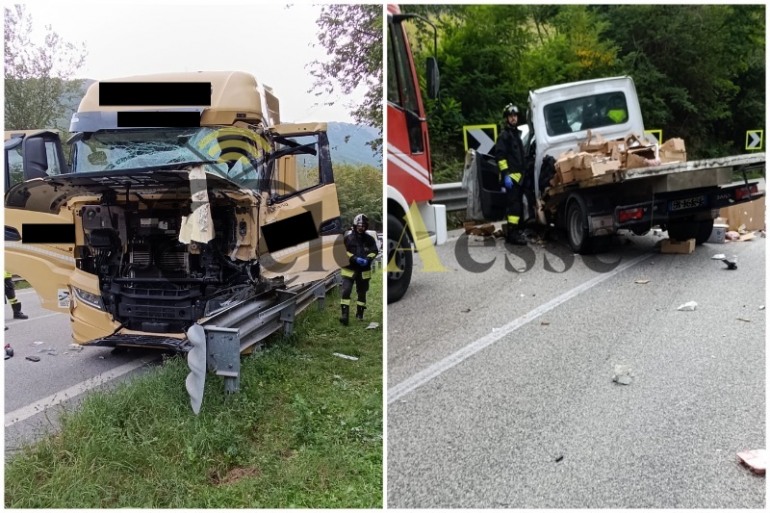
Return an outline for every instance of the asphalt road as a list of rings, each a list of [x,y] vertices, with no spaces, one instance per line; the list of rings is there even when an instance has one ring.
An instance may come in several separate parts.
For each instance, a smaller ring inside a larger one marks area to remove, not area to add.
[[[69,316],[43,309],[33,289],[16,291],[24,311],[30,318],[26,320],[13,320],[10,304],[5,304],[5,322],[9,329],[4,332],[4,340],[14,349],[14,357],[5,361],[5,391],[4,398],[6,454],[16,452],[24,444],[33,442],[58,429],[58,419],[61,411],[74,409],[88,393],[109,387],[131,377],[157,362],[160,355],[155,351],[131,351],[113,355],[111,348],[73,346]],[[26,360],[27,355],[41,358],[38,362]]]
[[[525,259],[512,258],[500,241],[490,248],[476,238],[463,250],[465,238],[456,236],[436,251],[447,272],[415,272],[411,288],[402,301],[388,306],[387,492],[389,508],[765,508],[765,481],[738,464],[737,451],[765,448],[765,239],[721,245],[705,244],[689,255],[663,255],[655,248],[661,239],[653,235],[623,237],[602,257],[576,257],[560,243],[535,246]],[[631,368],[631,385],[620,385],[613,381],[616,364]],[[716,253],[738,256],[738,270],[728,271],[722,262],[710,259]],[[488,270],[473,272],[468,255],[477,263],[492,262]],[[694,312],[676,310],[690,300],[699,304]]]

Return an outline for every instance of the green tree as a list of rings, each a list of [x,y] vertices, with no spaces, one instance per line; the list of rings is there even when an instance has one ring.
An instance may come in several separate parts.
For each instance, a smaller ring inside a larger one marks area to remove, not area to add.
[[[79,93],[82,80],[70,80],[74,74],[84,63],[86,53],[85,44],[77,45],[63,40],[50,26],[46,26],[46,34],[43,44],[38,44],[31,40],[32,18],[21,4],[3,8],[5,16],[4,22],[5,62],[4,78],[5,86],[5,130],[14,130],[40,128],[64,128],[55,126],[58,120],[64,115],[68,97]]]
[[[323,6],[317,22],[319,28],[318,41],[327,51],[330,58],[327,62],[315,61],[309,64],[311,73],[315,79],[310,92],[315,92],[316,96],[329,98],[338,86],[346,96],[360,86],[365,87],[366,91],[362,103],[353,107],[351,113],[356,123],[367,124],[379,129],[380,137],[369,143],[375,152],[381,151],[382,143],[382,86],[383,82],[382,63],[383,48],[382,35],[383,26],[381,5],[345,4],[328,4]],[[326,103],[333,104],[333,100]]]
[[[343,227],[350,227],[356,214],[363,213],[370,218],[370,229],[382,230],[383,223],[382,194],[383,183],[381,170],[370,166],[335,165],[335,179],[340,207]]]

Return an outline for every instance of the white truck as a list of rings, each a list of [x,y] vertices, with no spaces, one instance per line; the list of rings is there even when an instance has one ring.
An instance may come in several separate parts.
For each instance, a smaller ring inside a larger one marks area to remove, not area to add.
[[[596,138],[606,141],[621,141],[634,133],[641,138],[646,131],[632,77],[625,76],[562,84],[531,91],[523,136],[525,149],[534,162],[534,189],[537,223],[564,228],[571,248],[582,254],[598,250],[607,239],[622,228],[641,235],[656,226],[667,230],[671,239],[684,240],[694,238],[699,245],[709,238],[720,208],[753,200],[764,195],[757,183],[746,180],[746,171],[765,168],[765,153],[757,153],[700,160],[659,163],[658,144],[643,148],[654,153],[644,166],[627,168],[608,158],[606,171],[560,183],[552,178],[554,160],[570,151],[579,152],[581,145]],[[505,192],[501,189],[497,167],[492,156],[479,154],[477,160],[478,198],[485,220],[498,220],[504,218]],[[730,185],[735,172],[743,172],[744,181],[739,185]],[[624,116],[612,118],[612,109],[624,112]]]

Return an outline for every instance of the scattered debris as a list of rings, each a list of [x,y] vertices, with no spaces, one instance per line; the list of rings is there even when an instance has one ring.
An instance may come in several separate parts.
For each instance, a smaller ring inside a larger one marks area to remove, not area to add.
[[[751,320],[746,318],[739,317],[738,319],[737,317],[737,320],[745,322],[751,322]]]
[[[565,458],[563,457],[565,456],[562,455],[558,456],[555,460],[555,462],[560,462]]]
[[[27,356],[26,359],[27,360],[34,362],[39,362],[40,360],[40,358],[36,356]]]
[[[379,324],[375,322],[371,322],[365,329],[375,329],[379,327]]]
[[[628,385],[632,383],[633,374],[630,366],[617,364],[614,367],[613,382],[624,385]]]
[[[45,343],[42,341],[34,341],[33,344],[36,345],[42,345]]]
[[[464,223],[465,233],[469,235],[481,236],[484,237],[491,236],[495,233],[495,229],[494,225],[489,223],[480,225],[473,221],[469,221]]]
[[[341,358],[351,360],[356,361],[360,358],[357,357],[346,355],[339,353],[334,352],[333,355]]]
[[[721,254],[712,255],[714,256],[710,257],[715,260],[723,260],[727,257],[725,256],[727,255],[719,253]]]
[[[468,313],[472,310],[470,308],[466,308],[461,311],[463,313]]]
[[[546,326],[550,325],[550,322],[544,321],[542,321],[541,324],[542,326]]]
[[[765,475],[766,463],[766,449],[758,449],[756,450],[750,450],[737,453],[737,455],[742,464],[746,465],[754,473],[761,475]]]
[[[725,235],[726,240],[734,241],[739,240],[740,236],[739,232],[733,231],[727,231]]]
[[[736,270],[737,268],[737,258],[734,254],[731,258],[725,258],[721,260],[726,264],[728,270]]]
[[[679,311],[692,311],[696,310],[697,304],[697,302],[693,301],[691,301],[681,305],[676,309]]]
[[[650,280],[648,279],[639,279],[641,280],[637,280],[633,283],[638,284],[646,284],[650,282]]]
[[[77,351],[75,352],[80,352],[82,351],[84,346],[83,346],[79,344],[73,343],[69,345],[70,350]]]
[[[753,240],[756,236],[753,232],[749,232],[741,235],[738,240],[742,242],[747,241]]]
[[[765,310],[765,305],[761,305],[759,308],[759,310]]]
[[[6,360],[9,359],[14,356],[14,352],[10,344],[5,344],[5,358]]]

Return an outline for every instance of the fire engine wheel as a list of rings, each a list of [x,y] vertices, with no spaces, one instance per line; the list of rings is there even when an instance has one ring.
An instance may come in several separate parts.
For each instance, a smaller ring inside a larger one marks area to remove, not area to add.
[[[387,226],[388,232],[387,237],[388,249],[387,253],[388,257],[387,262],[388,304],[400,300],[406,292],[411,279],[413,259],[410,242],[403,223],[396,217],[389,213]]]
[[[578,196],[574,196],[568,203],[566,215],[566,222],[567,236],[571,249],[577,253],[584,254],[589,253],[591,246],[587,223],[587,215],[584,201]]]

